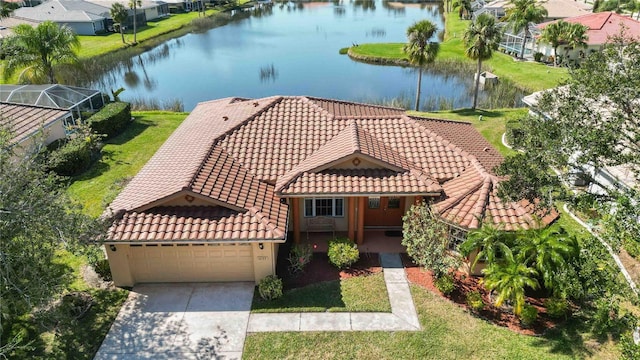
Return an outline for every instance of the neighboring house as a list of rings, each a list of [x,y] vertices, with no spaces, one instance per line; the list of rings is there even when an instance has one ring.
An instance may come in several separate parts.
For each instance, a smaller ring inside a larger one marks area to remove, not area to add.
[[[635,189],[640,190],[640,184],[632,170],[629,166],[621,165],[616,166],[610,166],[602,168],[596,168],[590,165],[584,169],[587,174],[580,173],[573,176],[571,181],[573,186],[586,186],[587,191],[594,194],[606,194],[606,189],[615,190],[624,190]],[[544,114],[537,106],[539,100],[543,93],[551,90],[543,90],[524,97],[523,101],[529,108],[529,113],[533,115],[540,116],[550,119],[550,117]],[[598,110],[603,114],[607,114],[606,106],[602,105]]]
[[[70,133],[69,127],[80,121],[82,112],[95,112],[104,106],[102,95],[99,91],[56,84],[47,85],[0,85],[0,127],[5,128],[12,132],[12,144],[25,151],[36,145],[42,144],[46,145],[58,139],[64,138]]]
[[[607,41],[609,37],[620,33],[622,25],[626,28],[625,33],[629,36],[640,39],[640,22],[629,17],[618,14],[614,12],[602,12],[564,19],[565,22],[582,24],[588,28],[587,33],[588,38],[587,43],[587,48],[568,49],[561,45],[558,49],[558,55],[570,60],[578,61],[587,56],[591,52],[600,51]],[[553,55],[553,47],[548,43],[538,40],[536,43],[534,51],[540,52],[547,58]],[[544,28],[552,22],[548,22],[537,25],[537,30],[538,34],[542,32]]]
[[[111,31],[113,22],[110,13],[111,6],[116,2],[120,2],[128,9],[129,17],[126,26],[131,27],[133,23],[133,10],[129,8],[129,2],[124,0],[51,0],[34,7],[26,7],[15,10],[12,17],[18,19],[38,23],[49,20],[61,25],[67,25],[79,35],[95,35],[102,32]],[[138,27],[145,26],[148,20],[153,20],[168,16],[169,12],[168,4],[162,1],[153,1],[143,0],[141,6],[136,9],[136,22]]]
[[[571,0],[549,0],[540,2],[547,11],[546,21],[562,19],[579,16],[591,13],[591,5],[582,2]],[[481,3],[483,5],[474,10],[474,18],[483,13],[488,13],[499,19],[506,15],[506,11],[511,5],[509,0],[496,0],[491,2]]]
[[[16,148],[18,153],[28,151],[40,143],[49,144],[58,139],[66,137],[65,127],[74,121],[69,110],[64,110],[40,106],[15,104],[0,102],[0,129],[10,131],[12,136],[10,143]]]
[[[230,98],[200,103],[111,204],[104,215],[115,217],[105,243],[114,281],[117,286],[131,286],[140,282],[257,281],[275,272],[279,244],[288,240],[298,243],[317,219],[330,219],[334,231],[341,232],[359,244],[366,242],[368,228],[401,228],[403,216],[413,203],[423,200],[432,202],[443,219],[457,230],[477,229],[484,222],[499,224],[508,230],[537,226],[536,217],[528,203],[507,203],[496,197],[498,180],[491,170],[504,159],[469,123],[413,117],[400,109],[315,98],[276,96],[254,100]],[[555,214],[541,219],[546,225],[555,219]]]

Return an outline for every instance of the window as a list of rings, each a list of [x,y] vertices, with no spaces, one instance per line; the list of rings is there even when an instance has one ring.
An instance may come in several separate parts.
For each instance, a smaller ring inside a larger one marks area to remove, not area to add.
[[[399,197],[389,197],[388,200],[387,207],[390,209],[398,209],[400,208],[400,204],[401,202]]]
[[[369,197],[368,200],[368,208],[371,209],[379,209],[380,207],[380,197]]]
[[[304,217],[324,216],[343,217],[344,215],[344,198],[305,198],[304,201]]]

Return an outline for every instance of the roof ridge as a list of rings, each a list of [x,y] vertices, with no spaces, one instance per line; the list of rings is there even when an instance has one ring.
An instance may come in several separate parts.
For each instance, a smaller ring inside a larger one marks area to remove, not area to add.
[[[255,206],[248,207],[248,211],[251,216],[256,218],[260,223],[263,226],[268,230],[274,232],[278,236],[284,235],[284,231],[277,226],[272,219],[259,208]]]
[[[388,106],[372,104],[342,100],[337,99],[323,98],[311,96],[305,96],[303,97],[313,102],[314,100],[321,101],[325,101],[351,105],[357,105],[381,109],[393,110],[397,110],[405,113],[405,110],[401,108],[397,107]]]
[[[290,99],[300,100],[309,105],[312,106],[325,115],[332,119],[336,119],[336,115],[323,108],[309,97],[307,96],[291,96]]]

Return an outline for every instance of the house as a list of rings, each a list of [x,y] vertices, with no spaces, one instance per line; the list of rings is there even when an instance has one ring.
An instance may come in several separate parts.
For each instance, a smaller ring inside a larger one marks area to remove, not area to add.
[[[111,6],[116,2],[120,2],[128,9],[129,17],[126,26],[132,26],[134,14],[127,1],[121,0],[50,0],[36,6],[20,8],[15,10],[11,17],[21,20],[38,23],[45,21],[52,21],[61,25],[66,25],[79,35],[94,35],[111,30],[113,22],[110,12]],[[136,23],[138,27],[144,26],[148,20],[153,20],[168,16],[169,11],[168,4],[161,1],[152,1],[144,0],[136,11]]]
[[[69,133],[69,126],[76,124],[81,118],[83,112],[95,112],[105,105],[100,91],[49,83],[48,85],[0,85],[0,127],[8,129],[13,133],[11,143],[25,150],[41,142],[47,145],[58,139],[66,137]]]
[[[547,10],[547,14],[546,21],[549,21],[574,17],[589,14],[591,11],[591,6],[585,3],[572,0],[549,0],[547,1],[540,1],[541,5]],[[506,10],[511,6],[511,2],[508,0],[494,0],[496,1],[484,2],[485,1],[478,2],[474,9],[474,18],[483,13],[488,13],[499,19],[506,15]]]
[[[563,56],[570,60],[579,60],[585,57],[591,52],[600,51],[610,36],[619,34],[621,30],[621,26],[625,26],[625,33],[629,36],[640,39],[640,22],[629,17],[618,14],[614,12],[601,12],[563,19],[565,22],[582,24],[588,28],[587,33],[588,39],[586,48],[567,49],[562,46],[558,47],[558,55]],[[541,40],[537,40],[535,47],[535,51],[540,52],[547,58],[553,55],[553,46]],[[552,22],[548,22],[537,25],[537,32],[540,33]]]
[[[496,194],[499,180],[491,170],[504,159],[469,123],[430,119],[411,116],[401,109],[301,96],[293,97],[274,96],[255,100],[230,98],[200,103],[111,204],[105,214],[115,218],[104,243],[116,286],[131,286],[140,282],[255,281],[275,272],[279,244],[289,241],[300,242],[315,219],[330,219],[335,231],[341,232],[359,244],[367,243],[367,230],[374,228],[400,228],[404,214],[415,202],[424,200],[434,203],[442,219],[457,230],[477,229],[484,222],[500,224],[507,230],[537,226],[530,204],[503,202]],[[547,217],[542,220],[548,224],[555,217]]]

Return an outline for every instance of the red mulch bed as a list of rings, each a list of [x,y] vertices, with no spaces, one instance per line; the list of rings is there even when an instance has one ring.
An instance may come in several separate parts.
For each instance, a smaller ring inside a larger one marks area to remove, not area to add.
[[[378,273],[382,271],[379,260],[378,254],[368,253],[360,253],[360,259],[349,269],[341,270],[330,264],[326,253],[314,253],[312,260],[305,268],[302,273],[291,275],[288,270],[289,263],[286,256],[279,255],[277,267],[276,271],[278,276],[283,279],[283,284],[285,289],[290,289],[302,287],[319,282],[336,280],[348,278],[356,276],[363,276]]]
[[[538,309],[538,316],[536,321],[532,327],[527,328],[522,326],[518,318],[506,309],[486,305],[483,309],[478,312],[474,312],[466,303],[466,293],[473,291],[477,291],[481,293],[485,304],[491,304],[489,292],[479,283],[480,278],[467,275],[458,271],[454,274],[455,282],[455,289],[451,294],[447,295],[442,294],[434,285],[434,279],[431,272],[425,271],[413,263],[407,255],[403,254],[402,259],[405,267],[408,280],[448,299],[479,317],[499,326],[506,327],[513,331],[528,335],[541,335],[547,330],[553,328],[557,325],[557,320],[551,318],[546,314],[546,310],[543,306],[544,298],[526,296],[526,302]]]

